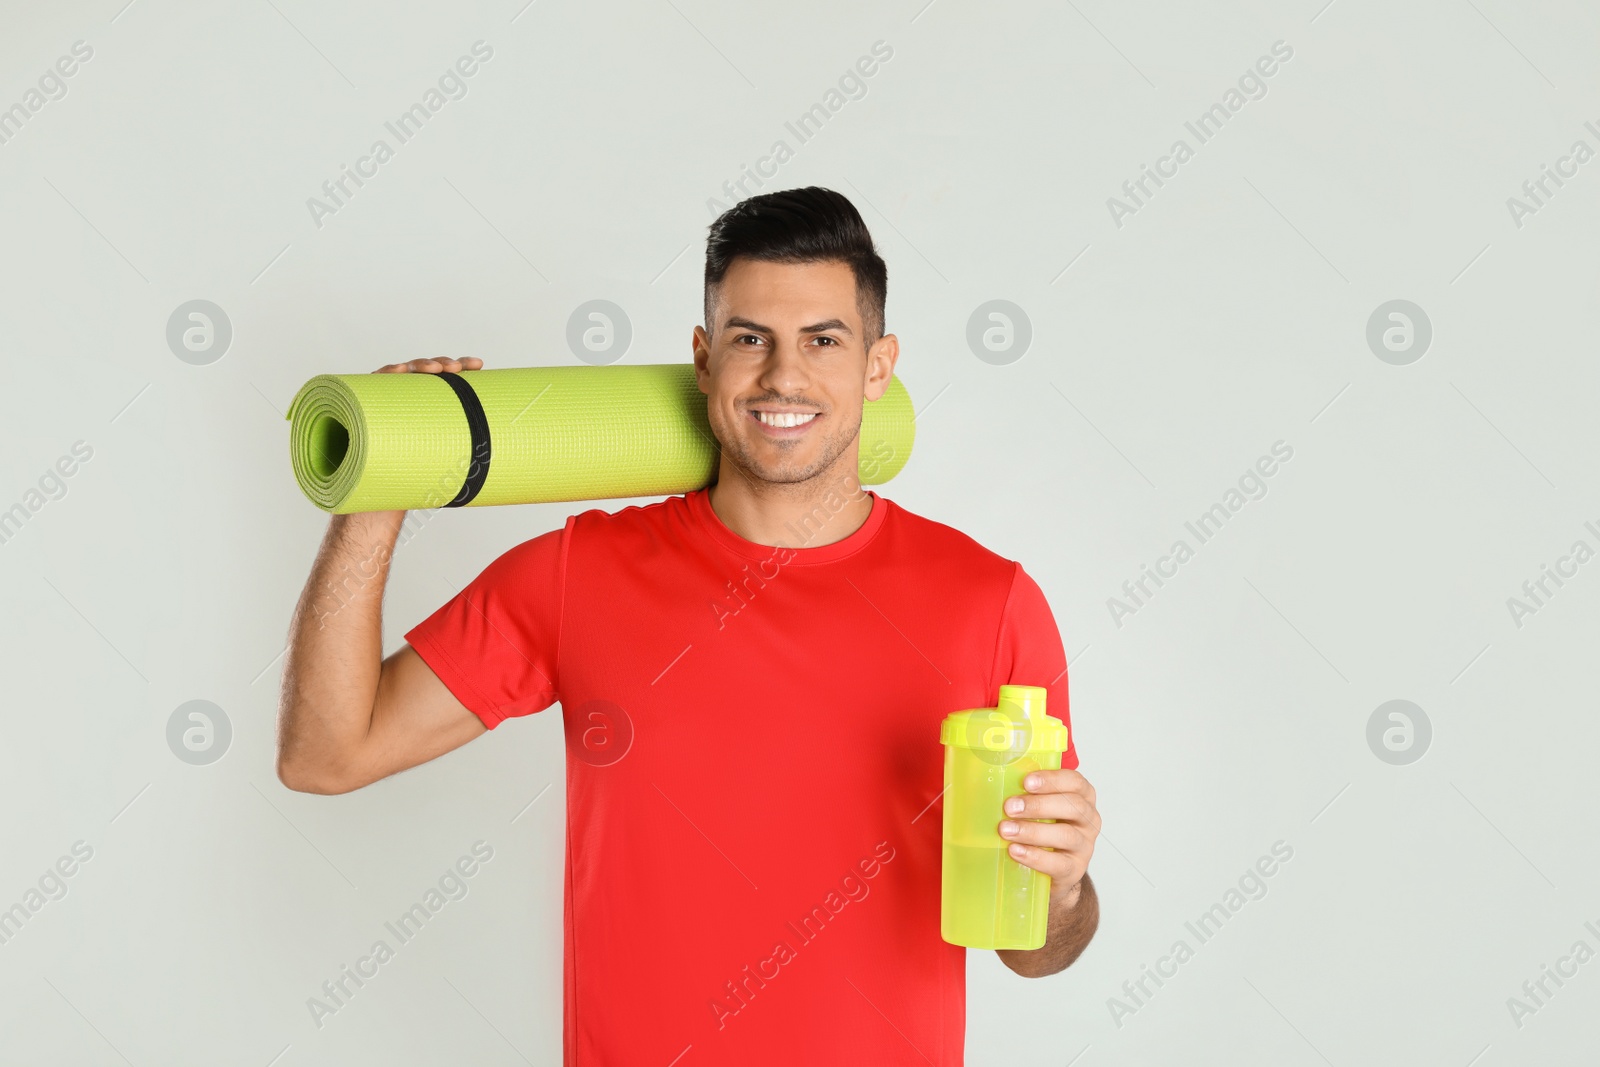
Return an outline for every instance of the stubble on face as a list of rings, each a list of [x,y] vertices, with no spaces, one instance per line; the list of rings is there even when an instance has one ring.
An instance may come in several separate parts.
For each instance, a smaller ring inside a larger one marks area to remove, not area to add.
[[[837,425],[835,409],[829,409],[829,422],[835,428],[817,443],[817,454],[810,463],[804,463],[796,456],[788,455],[799,451],[804,443],[799,441],[770,443],[763,446],[767,449],[777,448],[779,455],[776,459],[763,459],[747,442],[748,427],[741,427],[739,432],[725,424],[719,411],[711,419],[713,432],[731,463],[751,481],[774,484],[792,485],[809,481],[825,474],[839,459],[859,435],[861,420],[859,413],[850,425]],[[769,402],[808,402],[800,398],[786,398],[773,396],[762,399]]]

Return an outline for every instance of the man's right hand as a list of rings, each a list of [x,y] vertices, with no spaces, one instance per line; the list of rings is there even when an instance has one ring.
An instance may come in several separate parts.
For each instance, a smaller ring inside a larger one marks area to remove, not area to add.
[[[483,361],[476,357],[468,357],[461,359],[449,357],[415,359],[405,362],[385,365],[373,373],[405,373],[409,372],[430,373],[439,373],[443,372],[458,373],[464,370],[473,371],[483,368]]]

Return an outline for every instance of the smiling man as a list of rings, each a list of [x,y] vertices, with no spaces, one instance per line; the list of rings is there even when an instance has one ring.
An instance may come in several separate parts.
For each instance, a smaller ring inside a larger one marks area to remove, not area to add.
[[[1043,592],[1024,570],[950,527],[916,515],[859,483],[862,406],[884,395],[900,353],[897,337],[883,332],[887,272],[857,211],[840,193],[814,187],[751,197],[713,222],[706,255],[704,324],[693,331],[694,366],[722,457],[712,486],[643,506],[585,511],[505,552],[382,658],[379,605],[403,512],[334,515],[293,621],[280,716],[278,775],[293,790],[343,793],[436,757],[514,718],[561,704],[568,750],[565,867],[564,1063],[571,1065],[961,1064],[964,1058],[966,950],[940,940],[940,720],[955,710],[993,706],[1000,684],[1047,685],[1051,714],[1068,719],[1064,648]],[[1050,925],[1044,948],[998,953],[1015,973],[1038,977],[1062,970],[1082,952],[1097,926],[1098,902],[1086,871],[1101,822],[1073,746],[1059,771],[1036,773],[996,821],[1016,860],[1051,876]],[[316,616],[312,605],[339,574],[372,572],[335,615]],[[473,359],[418,359],[385,372],[455,372],[483,366]]]

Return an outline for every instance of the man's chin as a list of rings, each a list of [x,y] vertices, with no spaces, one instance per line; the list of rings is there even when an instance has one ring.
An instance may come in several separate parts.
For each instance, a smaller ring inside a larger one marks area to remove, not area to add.
[[[793,485],[813,480],[826,472],[830,464],[814,456],[785,455],[777,456],[771,454],[774,450],[768,447],[758,452],[747,449],[743,450],[735,457],[736,462],[753,481],[776,485]]]
[[[812,467],[797,467],[788,465],[754,464],[745,469],[754,481],[775,485],[795,485],[815,479],[820,472],[820,468]]]

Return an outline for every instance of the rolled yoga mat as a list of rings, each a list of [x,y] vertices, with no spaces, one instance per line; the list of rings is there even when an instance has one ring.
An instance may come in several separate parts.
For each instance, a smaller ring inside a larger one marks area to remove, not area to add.
[[[573,501],[677,494],[708,486],[717,469],[719,449],[706,417],[706,398],[697,388],[693,364],[671,364],[489,369],[452,374],[408,373],[323,374],[308,380],[289,406],[291,462],[297,483],[313,504],[331,513]],[[893,478],[908,461],[914,438],[913,407],[903,383],[893,377],[883,397],[863,405],[858,470],[862,484],[881,484]]]

